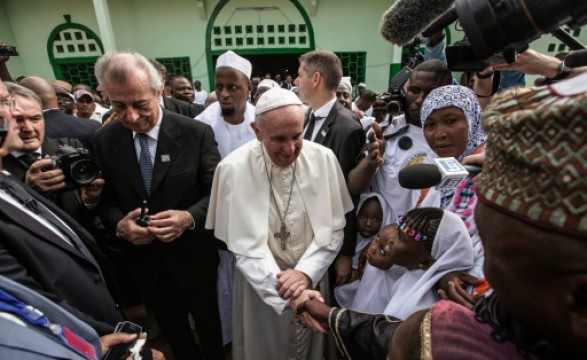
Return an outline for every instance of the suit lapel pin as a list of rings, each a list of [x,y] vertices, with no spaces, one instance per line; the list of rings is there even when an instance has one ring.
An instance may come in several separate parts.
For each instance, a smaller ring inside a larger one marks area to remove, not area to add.
[[[166,162],[170,162],[171,158],[170,160],[170,155],[168,154],[165,154],[161,155],[161,162],[165,163]]]
[[[327,132],[326,130],[322,130],[321,132],[321,136],[324,137],[326,136]]]

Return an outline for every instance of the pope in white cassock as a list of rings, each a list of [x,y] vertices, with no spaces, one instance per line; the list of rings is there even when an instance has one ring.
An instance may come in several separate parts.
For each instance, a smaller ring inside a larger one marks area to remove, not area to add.
[[[206,227],[214,230],[215,236],[226,243],[229,250],[235,253],[236,263],[233,303],[233,357],[238,360],[322,359],[322,336],[298,324],[288,307],[289,301],[301,295],[305,288],[318,288],[329,266],[334,260],[342,244],[346,212],[351,211],[353,205],[335,155],[326,147],[303,140],[304,108],[296,95],[284,89],[271,89],[261,96],[255,110],[256,120],[251,124],[257,138],[232,152],[219,163],[214,178]]]

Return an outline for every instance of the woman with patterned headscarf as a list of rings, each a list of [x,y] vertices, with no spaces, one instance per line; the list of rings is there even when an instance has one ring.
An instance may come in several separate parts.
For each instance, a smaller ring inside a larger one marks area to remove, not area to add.
[[[424,135],[430,147],[438,157],[453,157],[461,161],[467,156],[483,152],[486,139],[481,123],[482,110],[474,92],[468,88],[458,85],[449,85],[432,90],[423,103],[421,109],[421,118]],[[478,235],[474,219],[474,208],[477,201],[475,186],[472,178],[464,178],[456,189],[446,190],[423,190],[419,202],[419,206],[437,206],[454,213],[463,220],[471,237],[475,252],[475,266],[470,274],[477,276],[483,276],[482,268],[484,257],[482,244]],[[448,290],[448,280],[461,284],[462,274],[460,279],[450,276],[440,282],[440,287],[444,290]],[[467,281],[474,282],[474,279],[468,278]]]

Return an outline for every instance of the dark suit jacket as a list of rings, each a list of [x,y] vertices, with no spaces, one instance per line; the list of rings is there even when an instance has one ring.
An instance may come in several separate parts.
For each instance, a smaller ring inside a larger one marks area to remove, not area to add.
[[[49,200],[53,202],[77,221],[81,223],[85,226],[85,222],[89,221],[86,208],[83,204],[78,190],[74,190],[56,194],[44,194]],[[42,144],[41,149],[43,156],[48,155],[52,156],[61,145],[68,145],[77,148],[84,147],[82,143],[78,140],[69,138],[53,139],[45,137]],[[20,160],[16,158],[13,155],[9,154],[2,159],[4,168],[20,180],[24,182],[26,173],[28,166]]]
[[[204,106],[200,104],[191,103],[191,104],[185,101],[169,97],[163,97],[164,109],[168,110],[187,117],[194,118],[198,115],[204,110]]]
[[[48,230],[35,219],[21,213],[0,199],[0,274],[30,288],[55,302],[90,325],[101,335],[112,332],[114,325],[123,319],[108,290],[102,273],[96,260],[85,255],[75,247],[68,244]],[[89,233],[62,211],[33,190],[22,184],[36,201],[42,203],[69,226],[79,237],[81,241],[77,246],[86,248],[92,252],[96,251],[96,243]]]
[[[359,122],[354,119],[352,113],[336,101],[330,112],[316,136],[314,142],[321,144],[331,149],[336,156],[346,180],[348,181],[348,174],[357,164],[357,158],[366,141],[366,135]],[[345,227],[345,236],[343,246],[340,252],[341,254],[350,256],[354,255],[356,240],[356,222],[355,209],[346,215],[347,224]],[[358,198],[353,196],[353,201],[356,207]]]
[[[148,207],[151,214],[171,209],[189,211],[195,222],[195,230],[187,230],[177,239],[169,243],[156,240],[147,245],[135,246],[123,239],[119,240],[129,245],[129,261],[135,261],[132,267],[136,272],[135,279],[144,290],[150,291],[150,281],[159,271],[158,266],[166,266],[180,285],[192,289],[201,282],[215,280],[218,261],[217,249],[213,237],[203,235],[204,226],[214,172],[220,157],[211,127],[200,122],[163,110],[163,116],[157,145],[151,194],[148,198]],[[95,144],[95,156],[98,165],[101,169],[106,183],[99,209],[99,214],[108,232],[114,236],[117,223],[129,212],[139,207],[146,196],[142,181],[131,131],[117,121],[109,124],[98,131]]]
[[[87,149],[93,149],[93,137],[95,132],[101,125],[95,121],[75,117],[67,114],[58,109],[47,109],[49,110],[44,110],[43,115],[45,123],[45,136],[53,139],[60,138],[72,138],[80,140]]]

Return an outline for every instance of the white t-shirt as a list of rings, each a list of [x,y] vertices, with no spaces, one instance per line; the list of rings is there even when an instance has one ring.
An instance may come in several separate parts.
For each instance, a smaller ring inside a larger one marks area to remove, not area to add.
[[[194,89],[194,103],[204,105],[206,99],[208,95],[207,91],[205,90],[198,91]]]
[[[406,212],[414,208],[420,195],[420,190],[409,190],[401,187],[398,180],[398,175],[401,170],[407,166],[424,162],[428,162],[428,156],[432,151],[429,147],[425,139],[421,128],[412,125],[408,125],[408,129],[406,133],[387,141],[383,164],[378,170],[372,183],[372,190],[381,194],[389,204],[392,210],[392,221],[396,221],[398,217],[405,215]],[[407,125],[404,115],[392,119],[392,125],[385,130],[384,134],[394,133],[403,127]],[[412,140],[412,146],[408,149],[401,149],[399,146],[400,139],[407,136]]]

